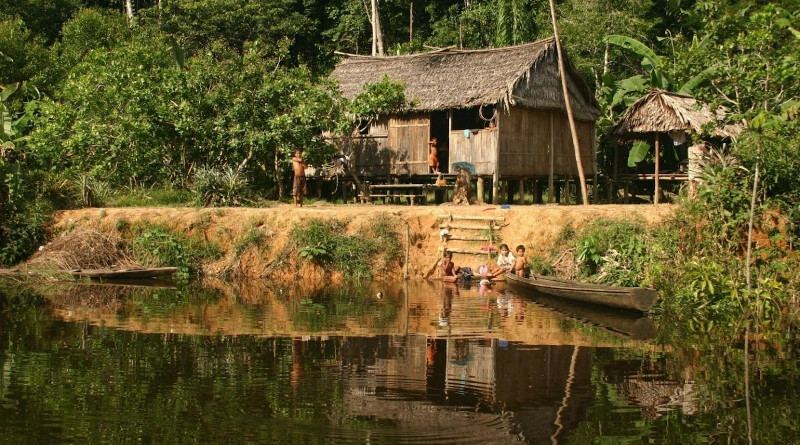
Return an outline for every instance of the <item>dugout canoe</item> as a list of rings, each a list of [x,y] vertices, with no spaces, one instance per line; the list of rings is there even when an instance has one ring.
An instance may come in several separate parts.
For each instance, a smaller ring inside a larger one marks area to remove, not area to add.
[[[131,279],[152,278],[169,276],[177,272],[178,267],[160,267],[156,268],[140,268],[118,269],[74,269],[67,272],[76,278],[111,279]]]
[[[506,277],[506,285],[512,290],[519,294],[535,297],[537,293],[564,299],[609,307],[647,312],[652,308],[656,301],[658,295],[656,289],[637,287],[619,287],[587,283],[533,275],[529,278],[524,278],[507,272]]]

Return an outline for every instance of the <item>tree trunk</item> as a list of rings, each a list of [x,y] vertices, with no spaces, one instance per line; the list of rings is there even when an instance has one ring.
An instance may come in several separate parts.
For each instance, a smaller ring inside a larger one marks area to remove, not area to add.
[[[374,56],[378,55],[382,56],[384,55],[384,51],[382,35],[380,23],[379,13],[377,4],[377,0],[372,0],[371,3],[372,7],[371,22],[372,24],[373,38],[372,55]]]
[[[281,178],[281,174],[280,161],[279,154],[280,152],[276,147],[275,151],[274,162],[274,179],[278,188],[278,200],[282,199],[284,195],[284,187]]]
[[[575,124],[571,103],[568,92],[566,73],[564,65],[562,48],[557,26],[555,11],[554,0],[549,0],[552,22],[557,50],[559,69],[561,76],[562,89],[571,133],[575,156],[581,188],[581,192],[583,205],[588,205],[588,195],[585,177],[580,154],[580,147]]]
[[[124,6],[126,15],[130,24],[133,20],[133,11],[132,0],[125,0]]]

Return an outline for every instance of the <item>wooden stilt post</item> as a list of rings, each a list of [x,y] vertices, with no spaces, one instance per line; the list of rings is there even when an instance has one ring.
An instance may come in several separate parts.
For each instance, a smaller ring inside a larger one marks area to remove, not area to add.
[[[609,188],[608,196],[610,201],[616,197],[616,190],[618,179],[619,152],[619,149],[617,144],[614,145],[613,164],[613,169],[612,180],[610,181]]]
[[[655,184],[654,197],[654,203],[657,204],[660,202],[660,133],[656,133],[655,140],[655,171],[654,180]]]
[[[485,202],[485,198],[484,181],[483,177],[478,177],[477,180],[477,199],[479,203],[483,203]]]
[[[533,203],[534,204],[538,204],[541,202],[540,198],[540,194],[539,179],[536,179],[533,183],[532,187]]]
[[[492,203],[494,204],[498,204],[499,202],[499,191],[500,187],[499,178],[497,171],[493,174],[492,183]]]
[[[525,203],[525,180],[526,179],[522,178],[518,180],[518,204],[520,205],[524,205]]]
[[[570,205],[571,203],[570,197],[571,191],[571,179],[567,178],[564,183],[564,199],[565,205]]]

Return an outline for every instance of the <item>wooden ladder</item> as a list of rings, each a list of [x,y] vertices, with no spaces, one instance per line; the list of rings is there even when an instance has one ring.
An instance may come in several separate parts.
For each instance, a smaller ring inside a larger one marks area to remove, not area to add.
[[[505,224],[505,216],[479,216],[444,214],[440,214],[436,217],[440,222],[438,226],[440,235],[442,230],[447,229],[448,234],[441,237],[440,250],[443,254],[444,249],[454,253],[470,255],[487,255],[487,260],[491,260],[493,249],[482,250],[473,248],[475,243],[481,242],[483,246],[493,246],[500,238],[497,233]],[[456,247],[448,246],[448,241],[463,241],[474,244],[470,247]]]

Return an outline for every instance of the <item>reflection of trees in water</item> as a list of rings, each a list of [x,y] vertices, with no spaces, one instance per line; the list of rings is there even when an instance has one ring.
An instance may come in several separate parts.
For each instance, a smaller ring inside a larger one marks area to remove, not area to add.
[[[580,349],[572,364],[573,346],[532,346],[483,338],[433,339],[424,335],[311,338],[236,336],[200,336],[127,332],[50,319],[44,309],[56,303],[29,292],[0,296],[0,366],[3,370],[0,400],[24,404],[26,412],[5,409],[0,428],[10,443],[24,441],[21,431],[37,431],[42,422],[71,425],[69,429],[49,429],[41,433],[42,440],[95,442],[110,440],[110,430],[118,437],[138,437],[146,430],[154,442],[225,441],[246,431],[255,432],[261,441],[303,441],[302,426],[314,423],[329,428],[380,423],[393,431],[428,431],[434,424],[449,425],[491,442],[487,424],[498,420],[502,409],[511,429],[533,443],[548,443],[560,423],[564,425],[558,441],[595,437],[664,437],[666,430],[691,442],[716,434],[735,442],[745,437],[742,422],[745,414],[741,402],[741,350],[709,349],[700,353],[645,353],[636,349]],[[792,419],[796,417],[797,363],[761,360],[753,393],[756,419]],[[788,422],[754,422],[757,443],[796,443]],[[688,400],[684,382],[694,382],[696,401]],[[574,370],[569,398],[564,397],[571,366]],[[451,309],[458,308],[450,292]],[[474,415],[462,416],[467,406]],[[108,428],[96,428],[98,419]],[[495,442],[512,436],[494,436]],[[224,415],[225,421],[208,423]]]

